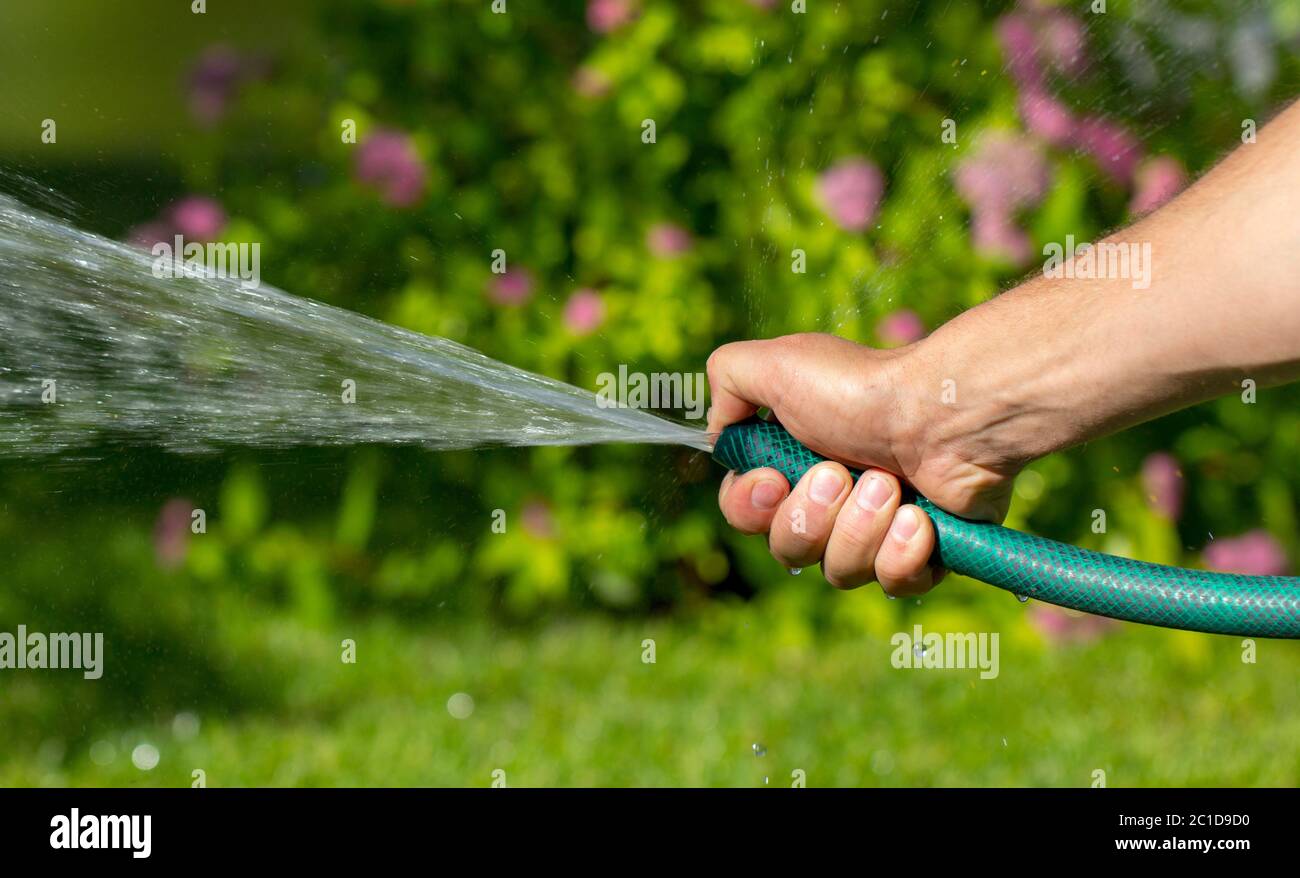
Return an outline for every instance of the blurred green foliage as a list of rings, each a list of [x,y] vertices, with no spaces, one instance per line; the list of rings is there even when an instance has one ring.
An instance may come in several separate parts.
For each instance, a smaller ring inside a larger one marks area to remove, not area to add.
[[[773,747],[774,783],[805,766],[813,783],[1087,783],[1090,769],[1114,764],[1124,783],[1295,783],[1296,649],[1268,644],[1269,669],[1242,666],[1230,641],[1168,632],[1136,632],[1055,653],[1006,594],[956,580],[919,606],[876,593],[833,594],[812,570],[793,580],[769,558],[762,542],[730,532],[715,511],[716,470],[698,454],[668,448],[609,447],[433,453],[404,449],[315,450],[186,458],[102,449],[81,460],[0,462],[0,630],[103,630],[110,649],[105,677],[95,685],[67,675],[6,677],[0,689],[1,783],[188,783],[189,765],[214,767],[213,783],[490,783],[489,770],[504,766],[521,783],[754,783],[764,771],[723,757],[759,734]],[[580,3],[510,3],[506,16],[479,2],[325,2],[302,14],[295,38],[264,33],[251,49],[271,57],[269,72],[244,84],[217,126],[177,121],[174,141],[105,160],[97,187],[120,165],[149,188],[117,205],[120,236],[185,193],[210,195],[228,211],[227,239],[261,242],[264,279],[288,290],[468,344],[503,361],[593,389],[602,371],[699,371],[713,346],[734,339],[816,329],[875,344],[879,320],[906,307],[931,328],[1013,283],[1023,269],[977,254],[951,175],[983,130],[1021,128],[994,25],[1010,3],[810,3],[807,15],[730,0],[684,4],[645,0],[631,23],[607,35],[592,33]],[[1263,527],[1300,560],[1300,391],[1263,390],[1254,406],[1229,398],[1037,463],[1020,483],[1010,524],[1079,545],[1194,566],[1209,539]],[[1271,88],[1245,96],[1225,63],[1203,63],[1172,47],[1125,2],[1087,23],[1093,65],[1061,95],[1136,132],[1148,153],[1174,156],[1196,175],[1239,141],[1241,118],[1263,119],[1300,86],[1296,20],[1283,3],[1257,5],[1283,39]],[[1088,240],[1126,221],[1130,193],[1078,152],[1051,148],[1052,189],[1023,220],[1037,247],[1068,234]],[[882,657],[890,633],[921,618],[933,629],[1007,631],[1006,679],[988,687],[951,674],[900,679]],[[383,128],[408,133],[428,177],[417,205],[395,208],[355,179],[356,149],[338,133],[349,118],[363,141]],[[866,155],[887,180],[879,217],[865,233],[842,230],[815,199],[816,177],[839,159]],[[169,740],[171,716],[194,709],[205,719],[200,738],[173,743],[156,775],[87,761],[91,741]],[[1143,459],[1162,449],[1178,458],[1188,498],[1177,522],[1153,511],[1139,477]],[[177,496],[207,511],[207,533],[183,537],[183,561],[159,563],[158,510]],[[535,296],[518,308],[491,302],[491,252],[498,248],[535,277]],[[598,289],[606,310],[600,330],[584,336],[565,326],[564,303],[578,287]],[[1156,88],[1133,84],[1117,46],[1136,33],[1159,74]],[[655,255],[646,234],[663,222],[691,233],[686,253]],[[1242,9],[1200,1],[1179,6],[1227,34]],[[459,726],[443,704],[457,690],[474,693],[482,710]],[[642,636],[682,652],[651,667],[638,664]],[[85,171],[33,164],[31,173],[53,182]],[[358,641],[359,665],[337,662],[342,638]],[[1247,729],[1251,752],[1224,751],[1222,742]],[[956,146],[938,138],[944,118],[959,120]],[[1108,510],[1109,535],[1091,533],[1095,508]],[[792,249],[807,252],[807,274],[790,272]],[[656,143],[642,143],[642,120],[656,120]]]

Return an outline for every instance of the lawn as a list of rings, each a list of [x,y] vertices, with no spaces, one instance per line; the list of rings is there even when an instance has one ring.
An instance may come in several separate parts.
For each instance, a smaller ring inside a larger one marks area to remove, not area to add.
[[[190,785],[198,768],[209,786],[287,785],[608,786],[790,786],[801,771],[808,786],[1093,785],[1102,770],[1107,785],[1295,785],[1300,779],[1300,645],[1260,640],[1255,663],[1243,662],[1239,640],[1124,626],[1089,644],[1053,645],[1017,616],[1033,611],[1014,602],[1002,630],[999,676],[985,681],[973,670],[905,670],[892,667],[884,598],[876,591],[822,595],[813,575],[759,601],[722,603],[686,620],[668,617],[629,621],[584,614],[525,627],[473,624],[419,626],[379,617],[348,633],[356,643],[356,663],[343,663],[336,633],[304,635],[281,619],[263,618],[254,630],[267,666],[236,669],[261,683],[262,696],[191,710],[175,704],[148,706],[106,722],[93,719],[74,733],[6,748],[0,759],[0,785]],[[6,727],[39,714],[59,709],[29,673],[0,696],[0,719]],[[909,624],[946,631],[942,593],[906,610]],[[826,620],[815,627],[797,621],[788,604],[825,601]],[[142,742],[160,751],[156,768],[144,772],[130,756]],[[654,641],[654,663],[643,662],[648,638]],[[945,589],[979,588],[959,581]]]

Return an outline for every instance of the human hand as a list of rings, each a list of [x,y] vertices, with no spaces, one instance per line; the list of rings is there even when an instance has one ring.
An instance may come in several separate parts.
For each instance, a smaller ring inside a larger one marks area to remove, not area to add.
[[[831,335],[803,334],[768,340],[740,342],[719,347],[709,359],[708,372],[712,394],[709,428],[712,432],[753,415],[762,406],[770,409],[783,426],[806,446],[833,460],[814,466],[794,488],[773,468],[725,476],[718,501],[728,522],[746,534],[768,533],[772,555],[790,569],[821,563],[826,580],[838,588],[853,588],[877,579],[889,595],[921,595],[936,584],[943,573],[929,565],[936,541],[930,519],[917,506],[903,503],[900,476],[937,505],[962,516],[999,522],[1006,516],[1013,476],[1025,462],[990,452],[988,442],[966,441],[960,433],[976,430],[942,402],[943,382],[915,345],[894,351],[874,350]],[[856,486],[844,463],[864,472]]]

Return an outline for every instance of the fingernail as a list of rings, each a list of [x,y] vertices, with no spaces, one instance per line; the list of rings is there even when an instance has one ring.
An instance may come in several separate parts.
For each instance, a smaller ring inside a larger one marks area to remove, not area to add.
[[[781,500],[782,491],[775,481],[765,480],[757,483],[751,491],[751,503],[756,508],[766,510],[775,507]]]
[[[906,506],[898,511],[891,525],[889,535],[900,544],[906,544],[918,532],[920,525],[920,520],[917,512],[912,506]]]
[[[843,480],[839,473],[832,469],[823,469],[815,475],[810,488],[810,498],[819,505],[829,505],[839,496],[844,486]]]
[[[886,480],[878,475],[873,474],[868,477],[867,483],[859,488],[856,497],[859,507],[868,511],[873,511],[881,509],[892,495],[892,488]]]

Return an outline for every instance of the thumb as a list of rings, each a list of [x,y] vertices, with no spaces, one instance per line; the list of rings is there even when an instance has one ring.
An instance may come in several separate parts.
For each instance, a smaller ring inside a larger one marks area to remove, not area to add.
[[[711,395],[711,406],[708,417],[708,430],[712,433],[720,432],[724,427],[751,417],[760,407],[775,408],[781,396],[774,379],[776,359],[773,355],[771,341],[756,340],[730,343],[717,348],[710,356],[706,365]]]

